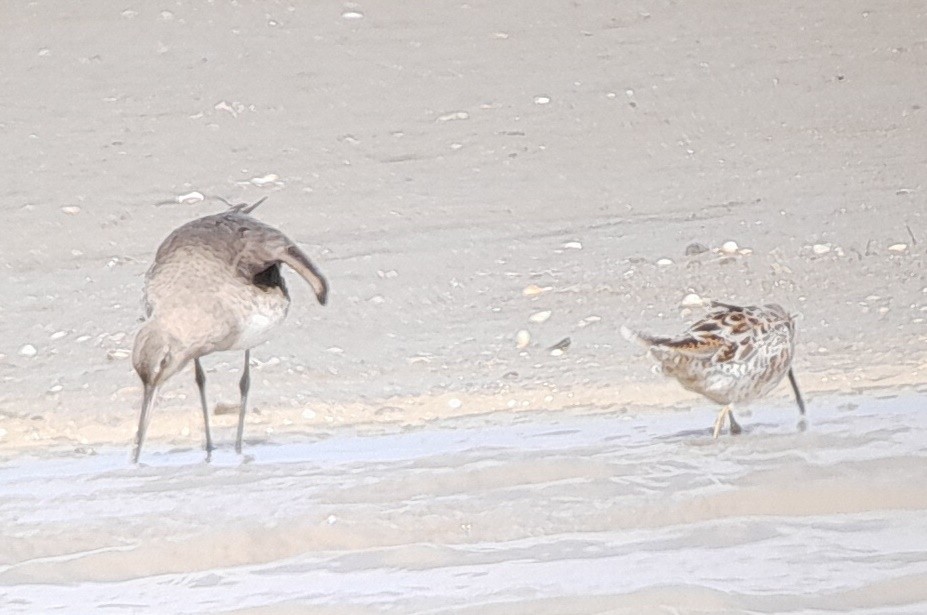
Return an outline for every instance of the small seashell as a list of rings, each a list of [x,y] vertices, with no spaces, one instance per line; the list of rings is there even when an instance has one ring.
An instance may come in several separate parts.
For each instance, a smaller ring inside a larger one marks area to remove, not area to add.
[[[533,100],[535,104],[540,105],[545,105],[550,103],[551,101],[550,97],[546,96],[535,96]]]
[[[830,244],[814,244],[812,247],[812,252],[816,255],[821,255],[826,254],[830,252],[832,248]]]
[[[275,184],[279,183],[280,178],[277,174],[271,173],[265,175],[261,177],[255,177],[250,180],[250,183],[256,186],[260,187],[271,184]]]
[[[344,11],[341,16],[343,19],[352,20],[356,20],[364,18],[364,14],[356,11]]]
[[[733,255],[738,252],[739,248],[738,244],[732,240],[728,240],[723,243],[720,249],[721,253]]]
[[[78,206],[65,206],[61,208],[63,213],[71,215],[75,215],[81,212],[81,208]]]
[[[53,340],[57,340],[62,338],[69,334],[67,333],[69,332],[61,330],[63,331],[58,331],[52,334],[49,339]]]
[[[516,345],[517,349],[523,349],[527,347],[530,343],[531,337],[528,331],[523,329],[518,331],[515,337]]]
[[[301,415],[303,419],[310,420],[315,419],[317,415],[316,412],[311,409],[308,409],[308,408],[303,411]]]
[[[205,196],[201,193],[197,191],[194,191],[189,193],[182,195],[176,197],[177,202],[181,204],[187,204],[199,202],[204,200]]]
[[[550,351],[550,355],[556,357],[561,356],[565,353],[563,349],[556,348]]]
[[[453,398],[448,401],[448,407],[452,409],[458,409],[462,407],[462,401],[457,398]]]
[[[470,117],[468,112],[464,111],[458,111],[444,114],[436,118],[436,122],[443,122],[459,120],[466,120]]]
[[[22,356],[29,357],[33,357],[37,355],[37,349],[33,345],[29,344],[25,344],[20,348],[19,353]]]
[[[709,248],[703,244],[697,242],[693,242],[688,245],[685,250],[685,256],[692,256],[704,253],[709,251]]]
[[[50,393],[57,393],[63,390],[63,386],[60,384],[56,384],[52,386],[48,389],[49,394]]]
[[[903,243],[897,243],[888,247],[888,251],[896,253],[901,253],[905,252],[908,248],[907,244]]]
[[[530,284],[524,288],[522,292],[523,296],[530,297],[537,296],[552,289],[549,287],[541,287],[535,284]]]
[[[683,307],[699,307],[705,304],[705,300],[698,295],[694,293],[690,293],[685,295],[680,304]]]
[[[569,249],[582,250],[582,243],[578,241],[570,241],[565,243],[561,246],[565,249]]]
[[[549,310],[543,310],[545,311],[540,311],[533,314],[527,319],[531,322],[538,324],[546,322],[550,318],[553,313]]]
[[[670,266],[674,263],[673,262],[672,260],[668,258],[662,258],[656,261],[657,266],[663,267]]]
[[[571,337],[567,337],[562,339],[552,346],[547,349],[553,352],[554,351],[564,351],[570,347],[571,343]]]

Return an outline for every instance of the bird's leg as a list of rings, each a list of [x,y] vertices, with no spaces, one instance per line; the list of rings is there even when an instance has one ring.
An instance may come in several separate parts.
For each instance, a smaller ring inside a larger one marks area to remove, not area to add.
[[[205,386],[205,374],[201,365],[199,358],[195,358],[195,378],[199,391],[204,421],[206,442],[205,446],[206,452],[206,460],[208,463],[211,459],[211,454],[214,449],[211,436],[209,417],[209,413],[206,399]]]
[[[245,359],[243,373],[240,383],[240,391],[241,397],[240,402],[239,419],[236,442],[236,453],[240,454],[242,449],[243,431],[247,405],[247,401],[250,384],[250,350],[245,350]]]
[[[720,411],[716,419],[713,430],[713,438],[717,439],[724,424],[725,418],[730,415],[730,405],[725,405]]]
[[[738,435],[742,433],[742,429],[740,425],[736,421],[734,416],[732,407],[729,404],[728,416],[730,424],[730,433],[733,435]]]

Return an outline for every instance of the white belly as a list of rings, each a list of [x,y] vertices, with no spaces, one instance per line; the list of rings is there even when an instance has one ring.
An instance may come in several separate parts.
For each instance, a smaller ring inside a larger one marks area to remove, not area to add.
[[[271,336],[275,328],[279,326],[285,319],[287,311],[276,306],[260,306],[264,309],[257,309],[251,312],[242,322],[238,338],[229,350],[245,350],[266,342]]]

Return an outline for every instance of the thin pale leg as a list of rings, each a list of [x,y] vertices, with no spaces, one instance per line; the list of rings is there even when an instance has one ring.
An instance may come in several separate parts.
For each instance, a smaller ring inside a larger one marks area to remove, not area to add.
[[[201,365],[199,358],[195,359],[195,378],[199,391],[203,415],[206,441],[205,446],[207,462],[211,460],[211,454],[214,448],[211,436],[209,417],[209,413],[206,399],[205,386],[205,374]]]
[[[236,453],[241,454],[242,446],[244,424],[247,406],[247,400],[250,387],[250,350],[245,350],[245,359],[243,373],[240,383],[240,391],[241,397],[240,402],[239,419],[236,442]]]
[[[730,416],[730,405],[725,405],[720,411],[717,416],[716,420],[714,424],[713,433],[713,438],[717,439],[724,424],[726,417]]]

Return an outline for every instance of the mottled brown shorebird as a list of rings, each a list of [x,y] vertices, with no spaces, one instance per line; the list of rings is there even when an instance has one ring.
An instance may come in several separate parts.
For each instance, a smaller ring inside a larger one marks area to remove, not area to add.
[[[245,358],[240,390],[239,418],[235,451],[240,454],[250,381],[250,349],[266,341],[272,332],[286,317],[290,299],[280,268],[281,264],[287,264],[311,285],[320,303],[326,304],[328,287],[324,278],[297,245],[278,230],[249,215],[263,200],[249,206],[239,205],[228,211],[194,220],[177,228],[162,243],[146,276],[144,299],[146,319],[135,339],[132,362],[143,384],[143,397],[132,461],[138,462],[158,388],[193,360],[204,420],[207,461],[213,449],[205,391],[205,377],[200,357],[217,351],[244,350]]]
[[[744,404],[764,396],[776,387],[787,373],[801,414],[805,414],[805,406],[791,365],[794,354],[795,325],[793,317],[777,304],[743,307],[712,301],[711,309],[705,318],[695,323],[680,337],[673,338],[653,336],[621,328],[623,336],[648,348],[650,356],[656,360],[663,374],[676,379],[686,389],[698,393],[723,406],[714,424],[713,435],[717,439],[727,416],[732,435],[742,432],[732,413],[733,404]]]

